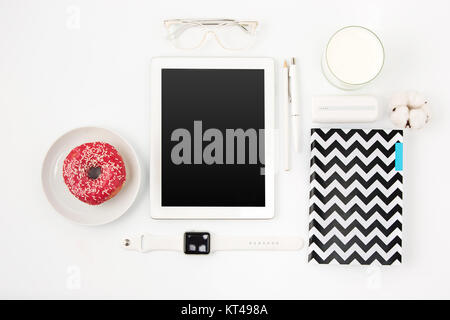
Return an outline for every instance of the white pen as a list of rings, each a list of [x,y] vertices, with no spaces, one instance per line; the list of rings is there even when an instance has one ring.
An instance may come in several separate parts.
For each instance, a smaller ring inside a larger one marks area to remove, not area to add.
[[[298,96],[298,87],[296,67],[296,63],[295,58],[291,58],[291,64],[289,68],[289,74],[291,105],[292,128],[293,140],[294,145],[297,152],[301,151],[300,150],[300,114]]]
[[[284,149],[284,170],[289,172],[290,168],[290,113],[289,104],[290,100],[289,91],[289,75],[288,66],[285,60],[282,71],[283,84],[284,94],[283,93],[284,103],[283,117],[284,119],[284,145],[283,143]]]

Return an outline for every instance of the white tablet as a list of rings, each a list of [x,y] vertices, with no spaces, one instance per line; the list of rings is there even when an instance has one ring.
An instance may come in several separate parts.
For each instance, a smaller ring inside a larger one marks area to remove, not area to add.
[[[271,58],[175,58],[153,58],[151,70],[151,122],[150,189],[151,217],[158,219],[266,219],[274,217],[274,64]]]

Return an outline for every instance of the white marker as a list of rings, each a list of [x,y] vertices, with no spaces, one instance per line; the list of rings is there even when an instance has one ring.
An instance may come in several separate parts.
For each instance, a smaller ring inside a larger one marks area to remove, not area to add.
[[[289,91],[289,73],[288,66],[286,61],[284,61],[282,72],[283,84],[283,88],[285,91],[283,95],[284,99],[284,111],[283,109],[284,120],[284,170],[289,172],[290,168],[290,119],[289,104],[290,100]]]
[[[296,68],[296,63],[295,58],[291,58],[291,64],[289,68],[290,88],[291,108],[291,115],[293,123],[293,127],[292,131],[293,135],[293,141],[296,151],[299,152],[300,150],[300,112],[298,100],[298,86]]]

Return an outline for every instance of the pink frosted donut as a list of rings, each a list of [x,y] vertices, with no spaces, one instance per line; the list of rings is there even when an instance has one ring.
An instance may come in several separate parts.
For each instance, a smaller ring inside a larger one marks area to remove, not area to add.
[[[108,143],[100,142],[92,142],[83,144],[71,150],[64,161],[63,168],[63,176],[65,183],[73,195],[80,200],[91,205],[98,205],[114,197],[121,189],[126,179],[126,172],[124,163],[122,158],[116,149]]]

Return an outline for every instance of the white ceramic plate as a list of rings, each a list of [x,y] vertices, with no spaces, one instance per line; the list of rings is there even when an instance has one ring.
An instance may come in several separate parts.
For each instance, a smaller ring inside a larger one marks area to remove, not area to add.
[[[133,148],[121,137],[115,133],[106,129],[94,127],[84,127],[70,131],[59,138],[50,148],[44,160],[42,171],[42,182],[44,191],[51,205],[62,215],[72,221],[84,225],[99,225],[108,223],[117,219],[121,216],[130,208],[138,193],[140,185],[141,170],[137,156]],[[111,199],[99,205],[93,206],[84,203],[71,194],[64,182],[62,172],[64,159],[73,148],[87,142],[94,142],[99,141],[108,143],[115,147],[121,155],[124,161],[126,169],[126,182],[118,194]]]

